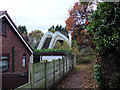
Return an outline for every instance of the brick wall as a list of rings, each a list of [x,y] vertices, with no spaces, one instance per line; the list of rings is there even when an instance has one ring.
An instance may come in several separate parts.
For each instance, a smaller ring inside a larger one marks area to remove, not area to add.
[[[24,72],[28,70],[28,66],[30,54],[30,51],[28,49],[17,34],[8,22],[7,21],[6,36],[2,36],[2,53],[9,54],[10,58],[9,56],[9,70],[6,72],[3,73],[12,73],[12,58],[13,60],[12,53],[12,47],[15,47],[15,73],[19,73]],[[22,62],[23,54],[26,54],[26,67],[24,67],[22,66]]]
[[[5,89],[13,89],[25,84],[26,83],[28,83],[28,76],[22,76],[18,74],[2,74],[1,78],[2,76],[2,88]]]

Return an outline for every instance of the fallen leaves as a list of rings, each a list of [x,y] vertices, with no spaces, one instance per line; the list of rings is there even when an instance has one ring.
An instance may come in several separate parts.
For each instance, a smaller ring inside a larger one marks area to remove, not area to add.
[[[69,74],[61,83],[57,88],[98,88],[97,82],[94,80],[94,74],[93,63],[89,64],[88,66],[88,64],[75,66],[77,67],[70,73]]]

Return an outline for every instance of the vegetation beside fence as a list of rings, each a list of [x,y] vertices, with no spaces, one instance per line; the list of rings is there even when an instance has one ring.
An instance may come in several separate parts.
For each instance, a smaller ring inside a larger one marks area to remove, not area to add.
[[[76,63],[76,57],[74,56],[75,57],[71,56],[63,56],[63,59],[54,60],[50,62],[47,62],[47,60],[41,61],[43,62],[35,63],[30,63],[29,66],[29,83],[18,88],[16,89],[20,90],[18,89],[29,88],[50,88],[54,86],[61,81],[63,77],[67,75],[70,70],[72,70],[72,67],[73,69]]]
[[[34,63],[38,63],[40,60],[40,56],[43,55],[49,54],[50,55],[54,55],[52,56],[57,55],[59,56],[60,55],[61,56],[68,55],[72,55],[72,50],[68,49],[69,50],[63,49],[65,50],[61,49],[37,49],[39,50],[35,50],[34,53]]]
[[[37,49],[39,50],[36,50],[35,49],[34,54],[39,55],[41,53],[64,53],[66,55],[72,55],[72,50],[68,49]]]
[[[105,3],[107,2],[103,2],[99,4],[98,3],[97,10],[92,14],[91,19],[92,17],[91,21],[92,20],[87,28],[87,31],[89,35],[90,36],[93,43],[93,46],[96,52],[97,61],[96,62],[97,65],[95,65],[95,80],[97,81],[100,88],[120,88],[120,54],[120,24],[119,26],[120,20],[120,2],[111,2]]]

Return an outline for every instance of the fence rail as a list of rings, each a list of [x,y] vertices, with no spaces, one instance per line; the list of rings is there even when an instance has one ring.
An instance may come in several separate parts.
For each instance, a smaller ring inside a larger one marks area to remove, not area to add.
[[[75,57],[71,56],[66,56],[62,59],[54,60],[50,62],[41,62],[34,64],[36,63],[30,63],[29,66],[29,83],[27,83],[27,84],[17,88],[17,89],[28,88],[49,88],[53,86],[61,80],[64,76],[68,74],[69,71],[73,68],[74,68],[75,64]]]

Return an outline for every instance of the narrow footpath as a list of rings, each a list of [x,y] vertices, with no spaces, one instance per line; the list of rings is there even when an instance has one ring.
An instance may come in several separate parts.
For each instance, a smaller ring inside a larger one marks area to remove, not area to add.
[[[87,64],[83,65],[77,65],[75,69],[72,70],[69,74],[57,87],[58,88],[98,88],[97,82],[94,80],[94,72],[93,65],[91,64],[87,65],[89,64],[85,65]]]

